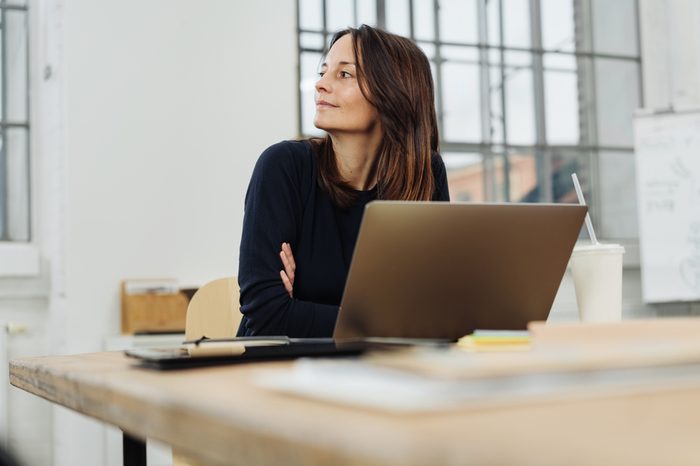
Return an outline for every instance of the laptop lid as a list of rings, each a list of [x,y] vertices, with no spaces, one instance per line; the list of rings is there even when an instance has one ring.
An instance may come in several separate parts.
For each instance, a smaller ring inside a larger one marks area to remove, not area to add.
[[[479,329],[525,329],[528,322],[547,318],[587,211],[585,206],[566,204],[495,204],[376,201],[366,206],[351,264],[334,333],[336,339],[380,337],[447,339],[453,340]]]

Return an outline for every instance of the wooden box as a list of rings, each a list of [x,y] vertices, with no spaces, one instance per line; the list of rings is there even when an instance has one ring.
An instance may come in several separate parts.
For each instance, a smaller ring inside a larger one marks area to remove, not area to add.
[[[189,298],[188,294],[178,289],[176,282],[169,280],[124,280],[121,284],[121,331],[126,334],[141,333],[176,332],[184,332]]]

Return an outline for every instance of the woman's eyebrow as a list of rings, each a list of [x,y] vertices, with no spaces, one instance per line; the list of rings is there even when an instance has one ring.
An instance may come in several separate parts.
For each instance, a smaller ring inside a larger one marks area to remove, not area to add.
[[[349,65],[356,66],[355,62],[341,61],[337,63],[339,64],[337,65]],[[321,67],[326,67],[329,65],[325,62],[324,61],[321,65]]]

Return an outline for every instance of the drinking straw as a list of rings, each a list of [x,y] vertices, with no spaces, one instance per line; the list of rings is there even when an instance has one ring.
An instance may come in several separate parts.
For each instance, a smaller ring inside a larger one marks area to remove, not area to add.
[[[579,181],[577,177],[576,173],[572,173],[572,177],[575,189],[580,205],[586,206],[586,204]],[[587,211],[585,219],[586,226],[593,244],[599,244],[595,233],[593,227],[590,217],[589,213]]]

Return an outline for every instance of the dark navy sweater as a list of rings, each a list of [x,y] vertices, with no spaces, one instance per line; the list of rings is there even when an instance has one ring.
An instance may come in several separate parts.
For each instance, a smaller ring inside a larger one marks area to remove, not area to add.
[[[318,184],[318,169],[316,157],[308,140],[300,141],[286,141],[273,145],[263,152],[255,166],[246,196],[238,278],[240,289],[240,302],[243,318],[238,332],[238,336],[273,335],[286,335],[292,337],[328,337],[332,335],[364,208],[367,203],[377,198],[376,189],[360,192],[356,204],[348,209],[340,209],[333,204],[328,194]],[[286,291],[280,277],[283,266],[279,254],[283,241],[291,245],[296,265],[292,299]],[[436,189],[432,200],[449,201],[449,196],[445,167],[441,157],[436,154],[431,162]]]

